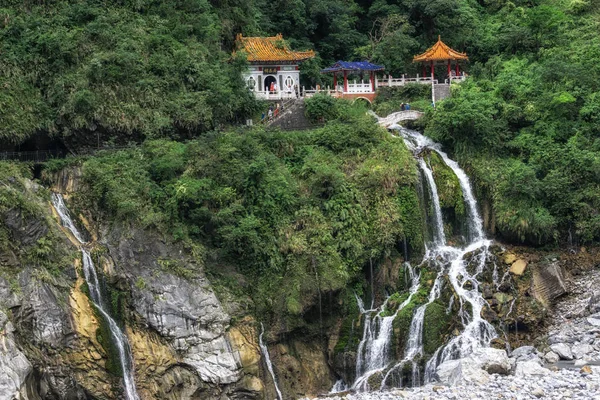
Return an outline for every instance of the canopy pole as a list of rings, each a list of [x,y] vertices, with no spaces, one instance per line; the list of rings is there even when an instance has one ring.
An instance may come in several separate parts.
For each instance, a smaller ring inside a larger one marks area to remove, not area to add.
[[[375,92],[375,84],[374,73],[372,70],[370,73],[370,80],[372,92]]]
[[[344,92],[347,93],[348,91],[348,86],[347,71],[345,70],[343,71],[344,81]]]
[[[451,71],[451,60],[448,60],[447,65],[447,67],[448,79],[450,83]]]
[[[434,63],[432,60],[430,63],[431,73],[431,78],[433,82],[434,79]]]

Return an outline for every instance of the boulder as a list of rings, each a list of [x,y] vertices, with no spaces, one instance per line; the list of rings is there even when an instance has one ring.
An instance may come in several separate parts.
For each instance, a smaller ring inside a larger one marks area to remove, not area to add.
[[[525,260],[519,259],[512,263],[512,264],[509,271],[515,275],[519,276],[523,275],[524,272],[527,266],[527,262]]]
[[[585,344],[577,344],[573,346],[572,347],[572,351],[573,357],[577,359],[581,359],[585,356],[593,352],[594,352],[594,350],[593,346],[583,343]]]
[[[513,253],[508,252],[504,254],[503,260],[505,264],[510,265],[514,263],[518,257]]]
[[[483,370],[489,373],[504,374],[510,373],[511,369],[511,365],[505,350],[490,348],[485,348],[475,351],[471,356],[467,357],[470,359]]]
[[[489,374],[481,368],[469,358],[463,358],[465,359],[454,360],[445,362],[440,365],[437,370],[438,378],[444,384],[453,386],[468,383],[473,383],[483,385],[487,384],[489,382],[490,378]]]
[[[551,373],[551,371],[541,366],[535,361],[525,361],[521,362],[517,362],[515,369],[515,376],[522,378],[532,376],[543,376],[547,375]]]
[[[537,351],[536,350],[533,346],[521,346],[521,347],[514,349],[511,353],[511,357],[514,357],[518,359],[523,356],[526,356]]]
[[[555,352],[551,351],[550,351],[546,353],[544,357],[547,362],[550,363],[554,363],[558,362],[560,358],[559,357]]]
[[[588,302],[587,309],[590,313],[595,313],[600,312],[600,291],[594,291]]]
[[[563,343],[557,343],[550,346],[553,352],[554,352],[562,359],[568,360],[572,360],[573,359],[573,355],[571,349],[567,344]]]

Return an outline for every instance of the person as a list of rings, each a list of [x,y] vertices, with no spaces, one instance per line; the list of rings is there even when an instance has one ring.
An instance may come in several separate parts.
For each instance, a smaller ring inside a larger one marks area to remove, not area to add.
[[[406,103],[405,109],[408,110],[410,110],[410,104],[408,103]]]
[[[280,106],[278,102],[274,111],[274,117],[276,118],[278,116],[279,112],[279,108]]]
[[[261,122],[264,121],[265,117],[265,113],[263,110],[261,117]]]
[[[273,110],[271,106],[268,111],[268,120],[271,121],[273,117]]]
[[[405,111],[405,105],[403,102],[401,105],[401,111]]]
[[[278,89],[277,88],[277,83],[275,82],[273,87],[274,89],[274,93],[276,93]]]
[[[274,91],[274,87],[275,83],[273,82],[271,82],[270,87],[270,92],[273,93]]]

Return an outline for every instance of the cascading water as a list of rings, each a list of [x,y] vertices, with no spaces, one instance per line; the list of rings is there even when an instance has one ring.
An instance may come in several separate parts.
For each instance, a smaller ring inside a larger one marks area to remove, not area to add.
[[[106,310],[106,305],[103,298],[99,281],[90,253],[84,246],[86,242],[81,234],[76,227],[71,218],[68,210],[61,195],[54,193],[52,195],[52,202],[55,209],[59,215],[62,225],[70,231],[79,243],[80,250],[82,254],[83,268],[84,277],[89,288],[90,296],[92,301],[99,312],[107,323],[112,337],[118,351],[120,364],[123,374],[125,397],[128,400],[138,400],[140,399],[137,393],[133,376],[133,364],[130,347],[126,337],[115,321]]]
[[[426,253],[425,258],[441,260],[443,264],[449,265],[448,278],[461,304],[460,312],[464,330],[441,349],[438,349],[432,358],[427,362],[425,374],[425,381],[431,380],[439,364],[445,361],[466,356],[479,347],[488,346],[492,339],[497,336],[494,328],[481,317],[481,311],[487,304],[478,289],[477,275],[482,272],[488,258],[490,241],[484,239],[482,219],[477,209],[477,203],[473,194],[468,177],[462,169],[441,150],[440,145],[417,132],[398,127],[396,128],[408,146],[416,154],[420,154],[425,148],[436,152],[453,172],[459,181],[462,191],[467,210],[468,236],[469,244],[463,249],[446,246],[439,246]],[[469,253],[478,253],[476,260],[476,268],[472,274],[467,271],[467,267],[464,257]],[[470,314],[465,311],[464,304],[468,304],[472,307]],[[418,162],[422,169],[424,162],[421,158]],[[429,302],[435,301],[434,296],[430,295]],[[435,284],[431,291],[440,289]],[[429,184],[436,184],[428,179]],[[421,317],[418,312],[415,317]]]
[[[398,313],[407,305],[409,304],[413,296],[420,287],[420,275],[415,273],[409,262],[405,263],[405,267],[411,278],[411,285],[408,298],[398,306],[393,315],[387,316],[381,316],[386,310],[389,299],[389,296],[379,309],[364,310],[361,300],[357,297],[359,308],[364,316],[364,329],[362,339],[358,346],[356,370],[356,379],[351,389],[362,390],[368,390],[369,386],[368,382],[369,378],[376,373],[383,371],[390,361],[390,348],[392,336],[393,322]]]
[[[283,398],[282,394],[279,388],[276,377],[274,372],[272,363],[269,355],[267,346],[264,344],[263,340],[264,330],[264,326],[261,321],[261,332],[259,336],[259,345],[267,366],[269,372],[273,381],[274,385],[278,398],[278,400],[282,400]]]
[[[396,126],[394,127],[417,158],[417,163],[429,191],[432,206],[431,224],[432,242],[426,245],[426,253],[422,263],[437,266],[438,272],[426,303],[417,307],[411,323],[403,359],[390,368],[389,352],[393,320],[401,309],[410,302],[412,295],[419,287],[419,280],[413,280],[410,297],[398,309],[394,315],[381,318],[380,313],[385,310],[387,301],[378,310],[366,310],[360,306],[361,312],[365,317],[363,338],[359,345],[356,372],[357,378],[351,388],[357,390],[369,390],[367,381],[374,373],[385,372],[380,388],[389,386],[392,376],[396,375],[395,383],[402,385],[402,371],[407,363],[412,363],[412,385],[419,385],[421,381],[417,359],[423,356],[423,326],[427,307],[440,297],[445,276],[450,284],[460,306],[459,315],[464,328],[462,332],[436,351],[428,361],[425,368],[425,383],[434,379],[437,366],[445,361],[466,356],[478,348],[488,346],[493,338],[497,336],[493,327],[481,317],[481,312],[486,303],[478,289],[479,283],[476,278],[483,270],[490,255],[488,250],[490,243],[484,236],[482,219],[477,209],[477,203],[473,194],[468,177],[462,169],[442,151],[440,146],[419,133]],[[433,172],[421,156],[424,150],[435,151],[455,174],[460,184],[467,214],[467,245],[463,249],[447,245],[444,230],[443,218]],[[473,253],[471,268],[475,263],[475,268],[469,273],[464,257],[469,253]],[[451,297],[451,303],[448,307],[448,313],[452,309],[455,297]]]

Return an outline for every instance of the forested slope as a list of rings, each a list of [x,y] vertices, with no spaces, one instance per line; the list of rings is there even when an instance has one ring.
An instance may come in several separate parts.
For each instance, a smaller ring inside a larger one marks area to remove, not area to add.
[[[412,56],[432,45],[439,34],[452,47],[468,53],[471,63],[465,67],[472,78],[426,118],[426,134],[442,142],[470,170],[481,195],[488,198],[494,212],[494,225],[505,239],[532,243],[585,242],[600,237],[598,186],[598,123],[600,116],[599,0],[478,1],[468,0],[435,1],[417,0],[262,0],[240,1],[180,0],[176,1],[144,0],[13,1],[0,2],[0,142],[19,144],[38,132],[56,137],[75,136],[80,144],[102,134],[102,138],[120,143],[147,138],[186,139],[239,122],[257,112],[259,106],[248,94],[239,78],[244,62],[230,58],[236,34],[271,35],[281,32],[295,49],[314,48],[319,56],[303,66],[303,84],[331,83],[317,71],[337,59],[368,59],[385,65],[392,74],[421,72],[411,62]]]

